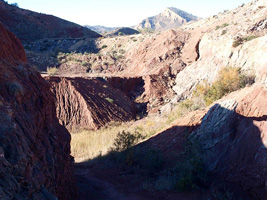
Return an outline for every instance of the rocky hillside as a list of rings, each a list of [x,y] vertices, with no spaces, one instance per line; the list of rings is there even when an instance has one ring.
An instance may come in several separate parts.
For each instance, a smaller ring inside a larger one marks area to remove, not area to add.
[[[99,34],[86,28],[76,24],[56,17],[51,15],[42,14],[35,12],[19,8],[8,4],[3,1],[0,1],[0,21],[11,31],[15,33],[17,37],[21,39],[23,43],[36,41],[40,39],[49,38],[97,38],[101,36]]]
[[[197,20],[199,18],[195,16],[186,12],[173,7],[169,7],[171,8],[166,8],[163,12],[158,15],[145,19],[137,25],[136,24],[135,29],[139,30],[145,29],[156,30],[158,31],[170,29],[179,27],[188,22]]]
[[[122,92],[112,87],[103,79],[69,78],[47,77],[46,79],[51,83],[53,92],[56,100],[56,104],[57,116],[60,123],[71,131],[74,131],[80,129],[90,129],[94,130],[104,126],[111,122],[124,122],[134,120],[136,115],[136,111],[134,103]]]
[[[89,28],[89,29],[94,31],[100,34],[104,34],[112,31],[116,29],[118,27],[108,27],[97,25],[95,26],[85,25],[85,27]]]
[[[121,27],[123,28],[117,28],[114,30],[104,35],[106,37],[112,37],[116,36],[129,35],[139,34],[139,32],[131,28],[125,27]]]
[[[0,24],[0,93],[0,179],[0,199],[31,199],[35,200],[46,199],[54,200],[58,198],[63,200],[72,199],[76,189],[73,173],[73,160],[70,154],[70,135],[66,129],[58,123],[56,116],[53,96],[47,83],[38,72],[30,68],[27,64],[26,56],[21,42],[10,32],[6,30],[2,24]]]
[[[205,19],[199,21],[183,27],[184,30],[190,33],[190,38],[185,45],[181,55],[182,59],[188,66],[176,76],[176,86],[173,88],[177,94],[177,100],[185,98],[192,93],[196,85],[205,80],[209,83],[215,81],[218,73],[224,66],[231,66],[239,68],[245,73],[250,74],[254,74],[257,82],[266,84],[267,73],[266,69],[267,45],[267,38],[266,34],[267,26],[267,2],[264,0],[255,0],[248,4],[240,6],[233,10],[224,12],[212,17]],[[195,51],[195,54],[191,53]]]
[[[266,114],[266,98],[267,92],[266,88],[261,85],[256,85],[233,93],[218,101],[205,110],[192,112],[175,121],[171,127],[142,144],[146,149],[155,148],[162,151],[164,155],[169,161],[178,160],[190,143],[197,146],[197,151],[191,156],[196,156],[201,159],[206,170],[213,176],[212,180],[216,182],[215,180],[226,181],[227,185],[225,190],[229,192],[233,196],[237,195],[243,199],[265,199],[267,192],[265,185],[267,175],[266,170],[267,164],[264,159],[267,155],[266,142],[266,131],[267,127]],[[239,186],[243,191],[237,191]],[[244,193],[246,197],[243,198]]]
[[[116,77],[121,78],[123,83],[125,78],[140,79],[144,80],[144,85],[139,86],[144,89],[136,101],[142,104],[147,104],[147,111],[157,112],[160,107],[170,101],[174,95],[172,88],[175,83],[175,76],[187,66],[181,58],[182,51],[190,36],[187,32],[181,31],[169,30],[157,35],[141,35],[127,36],[112,38],[106,38],[99,41],[99,47],[103,46],[98,54],[74,54],[70,55],[64,54],[59,54],[58,59],[61,63],[58,68],[58,73],[64,76],[83,76]]]

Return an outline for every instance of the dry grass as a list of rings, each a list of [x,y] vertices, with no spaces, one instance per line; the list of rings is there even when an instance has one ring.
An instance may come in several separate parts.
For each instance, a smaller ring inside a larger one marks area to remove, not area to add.
[[[57,74],[58,70],[56,67],[48,67],[47,69],[47,73],[49,76],[53,76]]]
[[[82,162],[88,160],[93,159],[100,155],[106,155],[108,151],[113,145],[118,133],[123,131],[132,133],[136,132],[139,133],[146,139],[162,131],[169,126],[174,121],[185,114],[195,109],[193,103],[188,104],[188,102],[183,101],[176,106],[172,111],[172,112],[167,115],[160,116],[156,115],[152,115],[142,119],[135,121],[123,123],[112,123],[107,126],[95,131],[91,130],[84,130],[77,133],[72,133],[71,148],[72,155],[75,159],[75,162]]]
[[[96,131],[92,131],[84,130],[77,134],[72,134],[71,146],[71,150],[72,154],[74,157],[76,162],[80,162],[97,157],[100,154],[106,154],[108,150],[113,144],[117,134],[122,129],[123,125],[118,127],[112,127],[104,129],[105,128]]]
[[[91,130],[84,130],[78,133],[72,134],[71,147],[72,156],[74,156],[76,162],[82,162],[89,159],[92,159],[100,155],[105,155],[108,151],[113,145],[116,137],[119,132],[126,131],[132,133],[137,132],[146,138],[147,138],[156,133],[160,130],[165,127],[165,125],[160,117],[152,116],[133,122],[129,122],[118,124],[120,123],[114,123],[95,131]]]

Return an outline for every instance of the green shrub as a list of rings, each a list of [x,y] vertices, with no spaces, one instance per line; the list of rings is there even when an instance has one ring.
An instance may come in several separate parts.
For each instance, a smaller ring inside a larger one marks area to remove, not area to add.
[[[224,28],[230,25],[227,23],[225,23],[220,26],[216,26],[215,30],[217,30],[221,28]]]
[[[228,23],[224,23],[221,27],[222,28],[229,26],[229,24]]]
[[[106,100],[111,103],[115,102],[114,101],[114,100],[108,97],[107,96]]]
[[[239,68],[229,67],[224,67],[219,73],[217,80],[211,85],[210,85],[205,82],[204,83],[197,86],[195,92],[194,90],[193,96],[198,96],[202,97],[206,104],[207,105],[209,105],[215,101],[221,98],[225,95],[229,93],[237,90],[246,86],[246,85],[250,85],[254,83],[255,77],[256,76],[250,75],[250,76],[243,74]]]
[[[107,45],[102,45],[101,49],[107,48]]]
[[[91,67],[91,64],[87,62],[86,63],[85,61],[81,63],[82,66],[87,67]]]
[[[57,74],[58,70],[56,67],[48,67],[47,70],[47,74],[51,76],[53,76]]]
[[[132,134],[133,133],[123,131],[118,133],[113,145],[112,149],[111,147],[110,149],[111,153],[112,151],[121,152],[127,150],[134,145],[141,139],[142,139],[142,135],[140,133],[136,132]]]
[[[246,42],[254,39],[258,37],[258,36],[253,35],[251,36],[250,36],[239,38],[234,41],[232,46],[235,47],[236,47]]]
[[[221,35],[223,35],[227,33],[227,30],[223,30]]]

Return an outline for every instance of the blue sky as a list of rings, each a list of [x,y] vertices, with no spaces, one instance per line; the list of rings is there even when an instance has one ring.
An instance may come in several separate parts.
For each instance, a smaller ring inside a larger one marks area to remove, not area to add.
[[[18,2],[19,7],[47,14],[51,14],[70,21],[83,25],[96,25],[113,26],[117,27],[122,26],[130,26],[138,24],[143,19],[157,14],[163,11],[166,7],[170,7],[172,6],[183,10],[203,18],[216,14],[225,10],[233,9],[243,3],[247,3],[253,0],[130,0],[70,0],[72,1],[64,0],[8,0],[9,3]]]

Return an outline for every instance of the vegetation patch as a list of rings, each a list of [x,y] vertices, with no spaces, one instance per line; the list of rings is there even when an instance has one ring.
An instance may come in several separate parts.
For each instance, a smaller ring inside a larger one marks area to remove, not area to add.
[[[234,41],[232,46],[235,47],[236,47],[243,44],[248,41],[258,38],[258,36],[253,35],[251,36],[243,37],[239,38]]]
[[[107,48],[107,45],[102,45],[101,49]]]
[[[225,23],[219,26],[216,26],[215,30],[216,30],[227,27],[228,26],[230,25],[227,23]]]
[[[106,100],[111,103],[114,103],[114,100],[108,97],[107,96]]]
[[[47,70],[47,74],[50,76],[55,76],[57,74],[58,70],[56,67],[48,67]]]
[[[206,105],[207,106],[229,93],[245,87],[247,85],[252,85],[255,81],[255,75],[251,75],[245,74],[241,72],[240,68],[230,67],[225,67],[219,72],[218,79],[212,84],[211,85],[206,82],[197,86],[195,92],[194,90],[193,97],[195,97],[200,98],[204,100]]]
[[[113,165],[123,166],[131,168],[131,167],[140,169],[144,170],[144,173],[153,174],[157,172],[162,169],[163,163],[163,159],[162,155],[159,150],[153,149],[146,149],[141,147],[135,146],[138,142],[144,139],[144,136],[135,130],[134,132],[129,132],[123,131],[118,133],[112,146],[109,150],[107,155],[103,156],[100,155],[97,159],[101,162],[105,162],[111,165],[115,166]]]
[[[99,156],[96,160],[99,162],[105,163],[111,166],[126,167],[133,170],[142,171],[142,176],[147,177],[147,181],[142,183],[142,188],[149,190],[154,190],[165,191],[172,190],[181,192],[195,190],[206,184],[208,178],[201,159],[198,154],[199,150],[196,144],[193,144],[188,138],[184,145],[184,150],[181,154],[177,156],[178,162],[174,161],[174,162],[171,168],[165,167],[166,163],[160,150],[154,149],[150,147],[134,146],[143,137],[138,133],[123,132],[118,134],[113,145],[114,145],[106,156]]]
[[[118,133],[113,145],[114,146],[110,148],[110,151],[113,152],[115,151],[118,152],[126,151],[127,150],[135,144],[141,139],[143,139],[143,136],[138,132],[136,132],[133,134],[129,132],[128,132],[123,131]]]
[[[80,130],[77,132],[73,132],[72,137],[71,144],[72,154],[77,162],[84,161],[90,159],[94,159],[100,155],[103,156],[107,154],[114,145],[115,140],[117,137],[119,132],[122,133],[123,131],[127,133],[140,133],[142,136],[142,138],[148,138],[160,132],[171,125],[170,124],[174,121],[180,117],[190,112],[190,111],[205,107],[205,103],[202,99],[198,98],[192,99],[179,102],[171,112],[165,115],[159,116],[150,116],[146,117],[134,122],[127,122],[123,123],[113,122],[98,130]]]
[[[221,35],[225,35],[227,32],[227,30],[223,30],[221,34]]]

